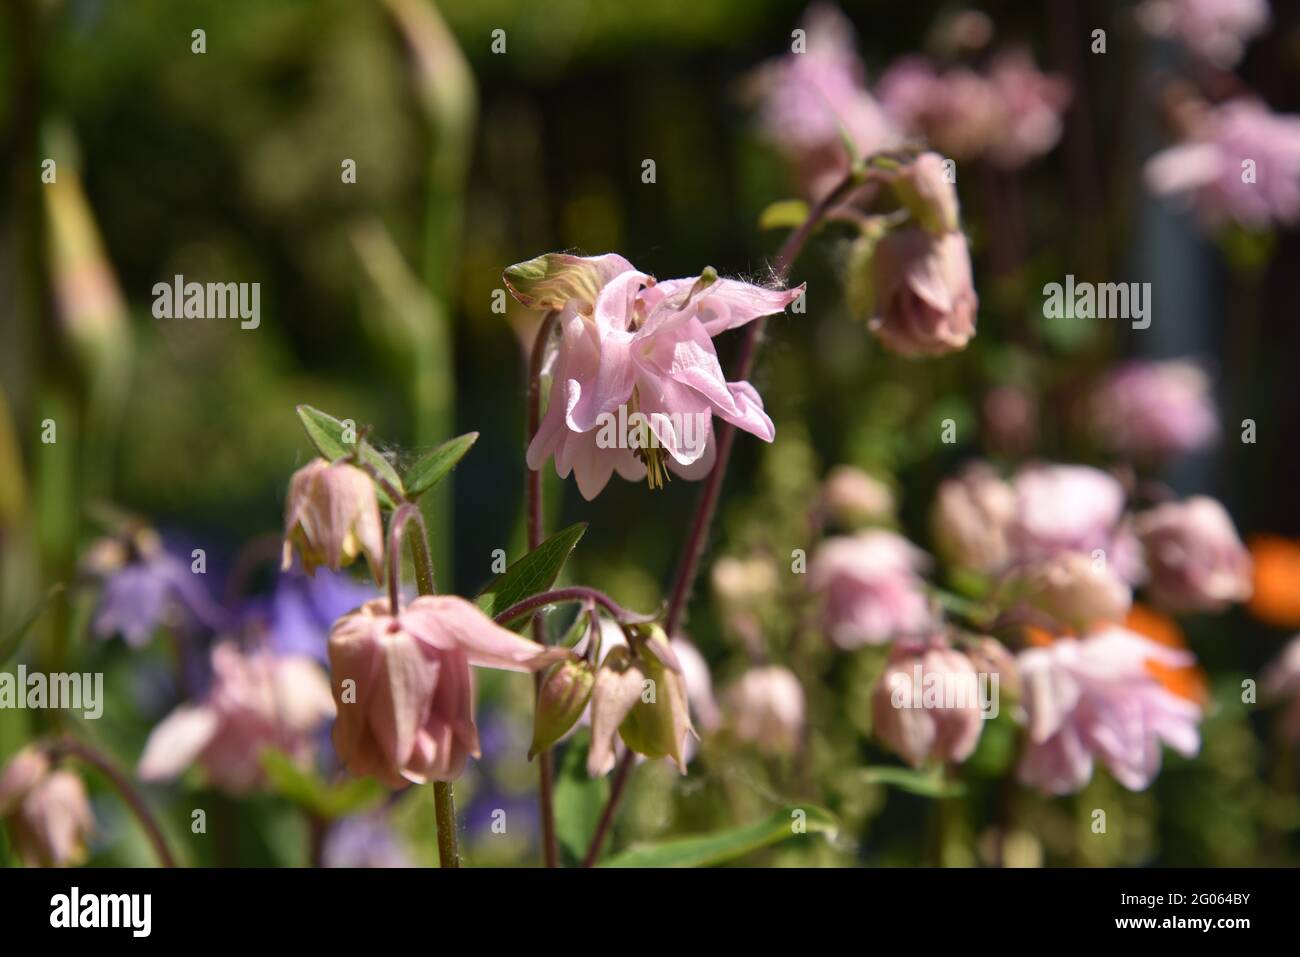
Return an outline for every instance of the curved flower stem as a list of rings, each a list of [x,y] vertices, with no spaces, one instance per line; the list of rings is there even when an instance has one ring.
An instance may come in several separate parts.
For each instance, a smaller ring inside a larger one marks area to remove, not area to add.
[[[541,377],[547,345],[559,313],[553,309],[547,313],[537,331],[530,353],[527,377],[527,416],[525,444],[525,455],[540,426],[541,412]],[[539,809],[544,863],[549,869],[558,866],[558,847],[555,830],[553,797],[554,783],[554,757],[549,749],[538,757],[539,781]],[[536,549],[543,540],[542,471],[525,467],[526,534],[529,552]],[[532,622],[533,639],[544,646],[547,642],[544,621],[539,615]],[[535,697],[540,692],[541,678],[540,674],[534,676]]]
[[[736,427],[725,422],[719,430],[716,462],[704,481],[674,576],[664,621],[665,630],[671,639],[678,630],[697,575],[734,442]],[[834,207],[866,182],[866,173],[851,169],[842,181],[815,205],[803,223],[791,233],[780,249],[772,265],[774,276],[781,283],[786,282],[791,268],[813,234]],[[634,753],[628,749],[618,765],[611,793],[584,860],[584,866],[593,866],[599,855],[635,758]],[[749,324],[737,358],[732,380],[744,380],[750,377],[766,320],[762,316]]]
[[[657,616],[640,614],[625,609],[611,598],[598,590],[582,586],[573,586],[537,594],[516,603],[494,616],[496,623],[504,625],[531,613],[544,606],[568,602],[580,602],[598,605],[606,611],[620,624],[639,624],[654,621]]]
[[[388,556],[388,592],[391,614],[396,615],[400,609],[400,576],[402,535],[408,523],[414,522],[419,534],[409,537],[415,570],[418,591],[422,595],[435,595],[432,561],[430,556],[426,529],[422,514],[417,505],[408,501],[401,504],[390,520]],[[451,782],[434,781],[433,787],[440,867],[457,869],[460,865],[455,815],[454,794]]]
[[[95,768],[112,784],[142,826],[162,867],[173,868],[177,866],[175,860],[166,843],[157,821],[139,793],[124,773],[119,770],[108,757],[89,745],[69,736],[65,736],[45,746],[49,757],[71,756]]]

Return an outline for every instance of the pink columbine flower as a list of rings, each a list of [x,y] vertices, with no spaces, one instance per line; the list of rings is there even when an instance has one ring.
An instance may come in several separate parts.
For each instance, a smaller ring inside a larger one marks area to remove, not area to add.
[[[1212,400],[1210,378],[1197,364],[1183,360],[1149,362],[1136,360],[1125,363],[1108,374],[1096,390],[1091,405],[1092,428],[1101,441],[1115,452],[1148,461],[1194,452],[1207,446],[1218,434],[1218,416]]]
[[[29,745],[13,757],[0,776],[0,818],[8,821],[11,840],[19,858],[29,867],[58,867],[79,865],[87,856],[86,839],[94,829],[95,825],[84,783],[71,771],[53,768],[47,755],[37,745]]]
[[[1015,499],[1015,517],[1008,532],[1014,557],[1020,561],[1034,561],[1071,551],[1080,552],[1104,559],[1126,581],[1135,581],[1141,574],[1140,551],[1124,519],[1126,496],[1123,486],[1112,475],[1092,467],[1076,465],[1045,464],[1027,466],[1018,472],[1012,482]]]
[[[1275,114],[1262,102],[1242,97],[1211,108],[1196,124],[1189,139],[1153,155],[1144,169],[1148,187],[1158,195],[1184,196],[1209,226],[1217,227],[1232,219],[1248,228],[1263,229],[1277,223],[1290,225],[1300,221],[1300,116]]]
[[[880,79],[876,90],[888,115],[907,132],[922,139],[946,156],[961,161],[979,158],[987,150],[999,118],[999,107],[994,91],[986,79],[970,69],[958,67],[939,74],[923,56],[907,56],[893,63]]]
[[[338,715],[331,734],[338,756],[353,774],[373,777],[394,790],[411,783],[454,780],[462,773],[469,756],[480,757],[478,733],[474,720],[470,665],[519,672],[533,672],[568,654],[561,649],[548,650],[494,623],[470,602],[455,596],[421,596],[393,615],[387,599],[374,599],[336,622],[329,638],[331,684]]]
[[[890,231],[874,245],[870,262],[870,312],[869,327],[889,350],[908,357],[937,356],[964,348],[976,332],[978,300],[973,284],[969,250],[965,236],[957,231],[935,234],[920,226],[909,226]]]
[[[311,575],[319,564],[336,571],[364,554],[376,582],[381,582],[383,573],[383,529],[373,480],[361,469],[345,462],[330,463],[318,457],[295,472],[291,479],[286,508],[282,568],[287,571],[292,565],[293,550],[299,551],[305,570]]]
[[[885,669],[874,690],[872,700],[873,728],[876,737],[888,748],[915,768],[929,761],[960,763],[968,758],[978,743],[984,721],[979,677],[970,659],[940,638],[925,640],[905,639],[893,645]]]
[[[823,542],[813,559],[809,572],[811,587],[824,594],[823,621],[832,643],[848,651],[864,645],[880,645],[897,636],[918,633],[928,628],[933,621],[919,572],[927,566],[926,555],[895,532],[873,529],[850,536],[830,537]]]
[[[1051,150],[1060,139],[1063,127],[1062,116],[1071,99],[1071,86],[1063,77],[1042,73],[1025,50],[1015,49],[1000,53],[989,67],[988,80],[998,105],[998,117],[989,147],[989,158],[996,165],[1009,169],[1017,169]]]
[[[804,691],[796,676],[786,668],[778,666],[765,666],[750,669],[728,688],[724,698],[727,723],[738,740],[754,745],[760,753],[773,756],[792,754],[801,747],[806,711]]]
[[[1090,780],[1095,759],[1100,759],[1123,786],[1134,791],[1146,789],[1160,769],[1162,742],[1188,758],[1198,752],[1201,707],[1167,689],[1152,670],[1152,663],[1169,667],[1184,667],[1195,661],[1191,653],[1161,645],[1118,626],[1108,626],[1081,639],[1059,638],[1048,646],[1026,649],[1018,658],[1023,704],[1028,733],[1019,768],[1021,782],[1050,794],[1076,793]]]
[[[244,651],[228,640],[214,646],[211,656],[213,674],[211,687],[201,703],[180,705],[151,732],[137,769],[142,781],[173,780],[192,764],[198,763],[215,786],[232,794],[244,794],[262,784],[262,750],[275,749],[301,764],[309,761],[314,751],[314,732],[335,712],[325,677],[317,663],[304,656],[278,656],[266,649]]]
[[[1147,587],[1156,603],[1170,611],[1220,612],[1230,604],[1249,600],[1253,590],[1252,565],[1250,554],[1240,539],[1229,515],[1220,503],[1206,496],[1193,496],[1185,501],[1166,503],[1139,515],[1136,520],[1136,531],[1145,549],[1149,577]]]
[[[865,85],[865,69],[855,50],[854,28],[836,7],[823,2],[810,8],[802,23],[807,47],[764,65],[757,73],[754,84],[762,98],[760,121],[765,136],[795,164],[808,194],[814,200],[826,194],[849,171],[850,159],[844,143],[848,141],[859,156],[866,156],[899,145],[900,135]]]
[[[1248,42],[1269,27],[1271,16],[1267,0],[1145,0],[1134,11],[1139,24],[1152,35],[1174,39],[1198,56],[1221,68],[1231,68],[1241,57]]]
[[[614,471],[630,481],[645,477],[653,489],[665,484],[668,469],[687,479],[701,479],[712,467],[715,455],[712,419],[718,417],[769,442],[775,430],[757,391],[747,382],[726,382],[711,337],[782,310],[800,296],[804,287],[778,291],[718,277],[709,269],[699,278],[656,281],[613,255],[589,259],[551,254],[507,269],[506,282],[523,305],[559,310],[560,342],[552,364],[552,383],[547,411],[527,451],[527,465],[536,470],[551,456],[561,478],[574,472],[581,494],[590,501],[604,488]]]
[[[988,573],[1000,571],[1010,560],[1009,530],[1016,512],[1016,497],[1010,485],[987,463],[975,462],[966,467],[958,476],[946,479],[939,486],[931,513],[931,521],[937,553],[951,566]]]

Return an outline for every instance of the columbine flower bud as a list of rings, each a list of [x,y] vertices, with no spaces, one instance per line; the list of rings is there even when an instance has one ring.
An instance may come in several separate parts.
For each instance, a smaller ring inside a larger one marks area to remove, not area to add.
[[[311,574],[317,566],[323,565],[333,570],[350,564],[363,552],[377,583],[383,580],[383,529],[373,480],[362,470],[345,462],[329,463],[319,457],[295,472],[291,479],[286,511],[283,569],[291,568],[293,549],[297,549],[307,572]]]
[[[830,469],[823,488],[823,499],[828,511],[834,520],[846,527],[891,517],[895,509],[895,501],[893,493],[887,485],[860,469],[852,466],[841,465]]]
[[[1015,496],[1010,485],[998,476],[990,466],[978,463],[969,467],[958,477],[945,480],[938,489],[932,513],[932,525],[937,551],[946,562],[954,566],[984,572],[994,572],[1005,565],[1009,557],[1008,528],[1015,515]]]
[[[799,748],[803,732],[805,713],[805,696],[797,677],[785,667],[769,666],[749,670],[728,690],[725,700],[728,722],[738,739],[755,745],[760,752],[767,755],[791,754]]]
[[[1033,564],[1016,574],[1009,584],[1012,590],[1027,603],[1052,616],[1059,623],[1081,629],[1103,622],[1122,622],[1129,609],[1132,597],[1130,586],[1104,561],[1079,552],[1067,552]]]
[[[585,660],[565,660],[553,665],[543,677],[536,702],[533,739],[528,755],[529,759],[546,750],[568,732],[580,718],[591,696],[596,677],[591,666]]]
[[[886,668],[874,691],[872,703],[874,731],[880,741],[915,768],[930,760],[959,763],[967,759],[974,750],[982,731],[983,717],[981,712],[978,677],[969,658],[938,638],[926,642],[900,641],[894,645]]]
[[[936,356],[964,348],[975,333],[978,299],[973,284],[969,252],[964,234],[954,231],[937,236],[919,227],[904,227],[888,233],[875,244],[870,255],[869,305],[865,303],[870,328],[889,350],[908,357]]]
[[[922,228],[934,234],[941,234],[957,230],[959,225],[959,207],[956,189],[946,172],[943,158],[934,152],[925,152],[901,169],[892,181],[894,191],[899,201],[910,211]]]
[[[1186,501],[1164,504],[1141,515],[1137,521],[1137,531],[1145,549],[1150,578],[1148,584],[1152,597],[1161,605],[1173,611],[1220,611],[1230,603],[1248,600],[1252,592],[1252,563],[1248,552],[1238,537],[1230,517],[1219,502],[1204,496],[1195,496]]]
[[[52,769],[48,757],[34,744],[22,750],[12,759],[0,777],[0,817],[8,820],[13,845],[25,865],[43,867],[77,865],[86,858],[85,839],[94,828],[94,822],[83,781],[71,771]]]

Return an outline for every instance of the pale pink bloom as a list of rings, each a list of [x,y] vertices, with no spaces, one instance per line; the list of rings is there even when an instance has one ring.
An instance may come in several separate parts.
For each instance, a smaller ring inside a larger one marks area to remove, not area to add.
[[[474,716],[470,665],[519,672],[533,672],[567,655],[561,648],[548,650],[494,623],[472,603],[455,596],[420,596],[392,616],[387,599],[375,599],[336,621],[329,638],[331,684],[338,713],[331,735],[339,757],[353,774],[373,777],[394,790],[410,783],[455,780],[463,771],[469,756],[481,756]]]
[[[1197,125],[1189,139],[1153,155],[1145,166],[1145,179],[1155,194],[1184,196],[1207,224],[1215,228],[1232,219],[1248,228],[1263,229],[1276,223],[1292,225],[1300,219],[1300,116],[1275,114],[1260,101],[1241,97],[1212,108]]]
[[[712,467],[715,455],[712,419],[714,415],[769,442],[775,430],[757,391],[747,382],[726,382],[711,337],[767,315],[779,313],[802,293],[803,289],[773,290],[712,275],[654,283],[654,278],[631,269],[589,282],[599,290],[594,299],[553,300],[552,306],[563,310],[560,317],[561,338],[554,364],[549,406],[527,452],[528,468],[537,469],[552,455],[561,478],[573,471],[582,495],[590,500],[602,490],[615,470],[631,481],[647,476],[653,488],[667,481],[665,467],[687,479],[701,479]],[[592,272],[589,259],[559,266],[564,272]]]
[[[1000,53],[989,67],[988,80],[998,106],[994,132],[989,145],[989,159],[998,166],[1015,169],[1048,152],[1056,145],[1062,134],[1062,116],[1071,98],[1070,83],[1062,77],[1041,72],[1025,50],[1016,49]]]
[[[936,235],[918,227],[905,227],[888,232],[875,246],[870,262],[872,303],[869,327],[889,350],[908,357],[941,355],[964,348],[975,333],[978,299],[973,284],[969,251],[965,236],[957,231]]]
[[[314,733],[334,712],[326,679],[316,662],[304,656],[278,656],[265,649],[243,652],[231,641],[218,643],[211,652],[212,685],[201,703],[180,705],[151,732],[136,770],[143,781],[171,780],[197,762],[215,787],[238,795],[262,784],[262,750],[273,749],[302,764],[310,760],[315,750]]]
[[[983,717],[979,679],[971,660],[963,653],[948,646],[942,638],[926,640],[901,640],[891,648],[889,659],[872,695],[873,731],[880,742],[915,768],[929,761],[960,763],[967,759],[975,749],[982,731]]]
[[[850,159],[844,141],[850,143],[860,158],[899,145],[899,134],[865,85],[865,68],[856,52],[853,25],[833,6],[824,2],[810,8],[801,25],[806,35],[806,50],[790,53],[761,67],[755,77],[755,85],[762,98],[759,121],[766,137],[796,164],[809,195],[815,199],[825,194],[849,171]]]
[[[1082,629],[1103,622],[1118,622],[1125,618],[1133,601],[1130,585],[1114,571],[1108,562],[1081,552],[1064,552],[1018,567],[1003,585],[1011,596],[1049,615],[1059,624]]]
[[[330,463],[318,457],[292,474],[286,506],[282,568],[291,568],[294,549],[300,554],[305,570],[311,575],[319,564],[336,571],[364,554],[377,583],[383,580],[383,529],[373,480],[361,469],[345,462]]]
[[[1135,11],[1138,23],[1152,35],[1174,39],[1198,56],[1220,67],[1227,68],[1237,63],[1250,40],[1267,29],[1272,17],[1267,0],[1144,0]]]
[[[1218,433],[1218,416],[1212,399],[1210,377],[1195,363],[1183,360],[1151,362],[1135,360],[1123,364],[1108,374],[1092,397],[1091,410],[1093,430],[1102,442],[1115,452],[1144,460],[1154,460],[1199,450],[1211,443]]]
[[[720,708],[714,696],[711,673],[706,661],[695,645],[682,637],[674,637],[670,643],[681,669],[689,704],[697,726],[704,731],[714,731],[720,724]],[[694,739],[688,741],[686,760],[688,764],[694,752]]]
[[[1282,722],[1283,733],[1289,741],[1300,743],[1300,634],[1290,640],[1281,653],[1267,668],[1262,676],[1261,689],[1268,698],[1285,706]]]
[[[87,853],[85,843],[95,826],[84,784],[72,771],[52,768],[48,757],[37,745],[29,745],[13,757],[0,776],[0,817],[8,822],[12,844],[24,865],[31,867],[56,867],[76,865],[84,861]]]
[[[893,63],[877,83],[877,93],[888,115],[908,133],[923,140],[947,157],[961,161],[979,158],[986,152],[995,133],[1000,114],[1000,107],[994,90],[985,78],[964,67],[953,68],[939,75],[923,56],[907,56]]]
[[[805,718],[805,696],[797,677],[788,669],[778,666],[765,666],[750,669],[728,688],[724,698],[727,723],[738,740],[754,745],[760,753],[774,756],[791,754],[801,747]]]
[[[924,152],[898,170],[891,180],[892,186],[902,205],[908,208],[921,226],[931,233],[940,234],[959,229],[959,202],[955,185],[948,173],[943,157],[933,152]]]
[[[827,538],[817,550],[809,570],[810,585],[824,597],[823,621],[829,637],[840,648],[849,650],[865,645],[880,645],[897,636],[919,633],[931,626],[932,618],[920,572],[928,563],[923,552],[895,532],[875,529],[853,535]]]
[[[1090,780],[1095,759],[1100,759],[1122,785],[1133,791],[1146,789],[1160,769],[1162,742],[1188,758],[1199,751],[1200,706],[1164,688],[1149,666],[1153,663],[1168,667],[1186,667],[1195,661],[1189,652],[1164,646],[1118,626],[1108,626],[1080,640],[1061,637],[1048,646],[1028,649],[1018,656],[1027,737],[1018,772],[1022,783],[1052,795],[1077,792]]]
[[[823,500],[831,518],[843,525],[854,525],[862,522],[887,518],[893,515],[896,506],[894,494],[888,485],[861,469],[851,466],[841,465],[833,467],[828,474],[823,487]]]
[[[1141,574],[1140,551],[1124,518],[1126,496],[1123,486],[1110,474],[1088,466],[1046,464],[1026,466],[1011,481],[1015,497],[1015,517],[1009,529],[1009,539],[1016,561],[1031,562],[1073,551],[1104,559],[1126,581],[1135,581]]]
[[[966,467],[959,476],[944,480],[938,488],[931,514],[931,523],[937,552],[949,565],[989,573],[998,571],[1007,565],[1011,557],[1008,532],[1016,510],[1016,497],[1011,487],[987,463],[977,462]]]
[[[1220,503],[1209,497],[1193,496],[1185,501],[1166,503],[1139,515],[1136,521],[1136,531],[1145,549],[1148,575],[1147,587],[1154,601],[1169,611],[1220,612],[1230,604],[1247,601],[1253,592],[1252,561],[1248,551],[1240,539],[1229,515]]]

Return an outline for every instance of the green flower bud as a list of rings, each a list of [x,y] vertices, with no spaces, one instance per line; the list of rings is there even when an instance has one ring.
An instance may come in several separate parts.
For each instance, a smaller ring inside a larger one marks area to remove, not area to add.
[[[589,663],[581,659],[569,659],[555,663],[543,674],[536,703],[533,740],[528,755],[529,760],[548,749],[575,725],[590,699],[596,675]]]

